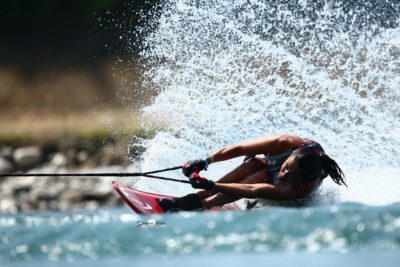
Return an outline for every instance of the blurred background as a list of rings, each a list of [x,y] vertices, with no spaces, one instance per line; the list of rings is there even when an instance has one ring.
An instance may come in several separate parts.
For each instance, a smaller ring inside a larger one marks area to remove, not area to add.
[[[1,9],[0,28],[2,39],[0,53],[0,111],[2,123],[1,132],[2,136],[14,133],[23,134],[39,130],[41,124],[56,116],[68,117],[74,114],[78,124],[64,126],[81,128],[78,120],[84,120],[94,111],[99,112],[108,111],[117,112],[127,107],[132,110],[143,101],[137,98],[136,82],[140,71],[137,67],[135,55],[135,46],[139,44],[139,35],[133,30],[141,23],[145,23],[146,18],[142,16],[151,6],[143,1],[121,1],[117,0],[87,1],[59,1],[42,0],[34,2],[26,1],[6,1]],[[22,130],[22,124],[14,125],[21,120],[32,125]],[[98,123],[97,121],[89,120],[84,123]],[[63,126],[57,124],[57,127],[48,127],[55,129]],[[124,112],[114,117],[125,116]],[[52,133],[46,128],[47,135]],[[58,122],[55,118],[51,122]]]
[[[0,13],[0,30],[1,34],[0,53],[0,174],[21,171],[45,171],[52,172],[114,166],[126,166],[130,163],[127,146],[135,136],[143,136],[144,133],[140,125],[139,108],[150,100],[152,93],[150,88],[143,89],[140,85],[140,77],[143,64],[139,63],[137,54],[141,45],[141,39],[146,33],[142,28],[157,8],[158,1],[147,1],[98,0],[78,1],[48,0],[28,1],[4,1]],[[60,209],[57,203],[40,206],[37,194],[25,196],[20,206],[18,199],[24,194],[33,190],[26,179],[2,179],[0,210],[7,211],[29,210],[41,207],[45,209]],[[63,190],[55,190],[53,196],[42,196],[46,203],[53,201]],[[76,202],[80,204],[83,200],[77,197]],[[41,178],[42,183],[50,182]],[[92,201],[95,197],[87,197]]]

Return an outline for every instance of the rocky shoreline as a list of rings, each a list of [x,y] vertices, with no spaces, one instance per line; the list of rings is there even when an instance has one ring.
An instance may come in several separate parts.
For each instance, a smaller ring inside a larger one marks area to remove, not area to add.
[[[63,211],[75,209],[86,209],[93,210],[102,207],[122,206],[122,202],[111,186],[111,181],[117,177],[64,177],[0,177],[0,213],[14,213],[38,210],[43,211]],[[115,149],[109,146],[93,151],[76,147],[72,147],[64,150],[50,149],[46,147],[32,146],[15,148],[8,146],[0,148],[0,173],[65,173],[88,172],[94,173],[99,172],[125,172],[128,164],[124,162],[124,155],[114,153]]]

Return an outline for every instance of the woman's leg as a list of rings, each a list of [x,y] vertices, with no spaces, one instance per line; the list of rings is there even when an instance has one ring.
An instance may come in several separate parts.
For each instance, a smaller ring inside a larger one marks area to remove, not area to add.
[[[255,173],[259,172],[261,170],[265,170],[266,166],[266,159],[262,158],[251,158],[224,176],[216,182],[221,183],[238,183]],[[202,190],[197,193],[197,196],[202,200],[212,196],[218,193],[218,192],[211,190],[212,191]]]
[[[235,197],[221,193],[219,193],[205,199],[202,201],[203,205],[203,207],[207,209],[211,208],[215,206],[221,206],[225,204],[230,203],[239,199],[241,198],[239,197]],[[240,181],[240,183],[245,183],[249,184],[254,183],[265,183],[265,180],[270,177],[270,175],[267,170],[264,169],[257,172]]]

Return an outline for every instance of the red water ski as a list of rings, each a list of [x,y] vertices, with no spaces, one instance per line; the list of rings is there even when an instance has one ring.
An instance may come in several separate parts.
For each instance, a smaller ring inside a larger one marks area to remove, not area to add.
[[[157,199],[164,198],[175,198],[174,196],[170,196],[151,193],[142,191],[135,189],[130,188],[113,181],[112,183],[114,188],[118,193],[126,204],[138,214],[154,214],[156,213],[161,214],[165,213],[164,211],[157,201]],[[234,205],[226,205],[222,207],[214,207],[210,209],[207,209],[207,211],[236,210],[240,209]]]
[[[112,183],[114,188],[129,207],[133,209],[136,213],[141,214],[151,214],[158,213],[160,214],[165,213],[161,207],[156,200],[162,198],[175,198],[170,196],[155,194],[141,191],[134,189],[129,188],[118,183],[114,181]]]

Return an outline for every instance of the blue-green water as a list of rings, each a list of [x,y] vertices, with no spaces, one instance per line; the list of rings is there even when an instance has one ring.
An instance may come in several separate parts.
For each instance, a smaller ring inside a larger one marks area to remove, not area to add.
[[[251,211],[223,212],[182,213],[148,217],[136,215],[127,209],[101,210],[95,212],[47,213],[38,214],[2,215],[0,219],[0,266],[26,266],[72,264],[80,266],[106,265],[111,264],[141,266],[153,266],[160,264],[171,266],[188,264],[196,266],[207,264],[221,264],[238,265],[252,263],[261,266],[269,263],[284,264],[296,264],[300,261],[312,265],[332,266],[340,262],[354,267],[353,263],[365,266],[374,266],[378,263],[383,266],[396,266],[400,260],[400,203],[385,206],[375,207],[349,203],[337,205],[308,208],[268,208]]]

